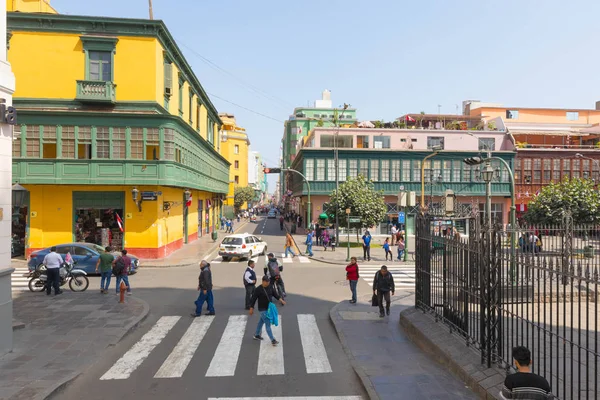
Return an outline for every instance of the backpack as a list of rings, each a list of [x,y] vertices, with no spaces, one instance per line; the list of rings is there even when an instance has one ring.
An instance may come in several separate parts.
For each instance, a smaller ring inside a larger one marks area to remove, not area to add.
[[[280,275],[280,270],[283,268],[280,268],[280,267],[276,260],[270,260],[268,263],[268,271],[270,276],[273,277]]]
[[[113,274],[116,276],[121,276],[123,273],[125,269],[125,263],[122,257],[119,257],[115,263],[115,264],[112,269]]]

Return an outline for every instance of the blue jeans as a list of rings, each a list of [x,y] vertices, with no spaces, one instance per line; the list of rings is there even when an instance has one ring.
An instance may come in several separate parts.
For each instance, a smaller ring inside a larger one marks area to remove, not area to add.
[[[260,313],[260,320],[259,320],[255,334],[255,336],[260,336],[262,329],[263,325],[264,325],[268,336],[272,342],[274,339],[273,334],[271,328],[271,323],[267,316],[267,311],[263,311],[261,312]]]
[[[404,250],[398,249],[398,260],[402,261],[403,259]]]
[[[206,293],[205,295],[203,290],[200,290],[200,294],[195,302],[196,306],[196,315],[201,315],[204,302],[206,301],[208,306],[208,312],[211,313],[215,313],[214,306],[214,299],[213,295],[212,290],[207,291],[207,295]]]
[[[311,244],[307,244],[307,252],[309,256],[313,256],[312,247],[312,242]]]
[[[120,284],[122,280],[126,285],[127,287],[127,292],[131,292],[131,289],[128,278],[128,275],[122,275],[116,277],[117,281],[116,282],[116,293],[119,293],[120,291]]]
[[[290,246],[288,246],[287,248],[286,246],[285,252],[285,256],[287,259],[288,253],[288,252],[292,254],[293,257],[297,255],[295,253]]]
[[[112,271],[110,269],[109,271],[103,272],[101,272],[101,290],[108,290],[110,283],[112,275]]]
[[[356,280],[350,280],[349,282],[352,295],[352,301],[355,302],[357,301],[357,285],[358,281]]]

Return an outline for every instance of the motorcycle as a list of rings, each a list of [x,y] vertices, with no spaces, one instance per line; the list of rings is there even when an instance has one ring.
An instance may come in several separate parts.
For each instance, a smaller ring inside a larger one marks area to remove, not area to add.
[[[75,269],[76,262],[71,263],[64,263],[61,265],[59,273],[60,277],[59,285],[62,287],[68,282],[71,291],[80,292],[86,291],[89,285],[89,280],[86,272],[80,269]],[[46,287],[47,277],[46,267],[42,264],[41,264],[36,267],[36,269],[30,274],[31,278],[28,285],[30,292],[39,292],[44,291]]]
[[[252,215],[250,218],[250,222],[256,223],[257,222],[257,218],[256,215]]]

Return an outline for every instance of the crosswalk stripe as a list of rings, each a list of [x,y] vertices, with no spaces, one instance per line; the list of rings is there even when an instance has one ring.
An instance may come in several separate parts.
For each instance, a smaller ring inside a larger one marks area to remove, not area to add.
[[[165,338],[168,333],[179,320],[181,316],[162,316],[153,327],[104,374],[100,379],[102,380],[123,379],[127,379],[141,364],[149,355],[156,346]]]
[[[330,373],[332,371],[316,320],[315,316],[311,314],[298,314],[297,318],[299,326],[300,334],[304,355],[307,373]]]
[[[228,323],[222,336],[205,377],[234,376],[235,370],[238,360],[241,348],[243,335],[244,335],[247,319],[247,315],[237,315],[229,317]]]
[[[298,257],[300,262],[303,263],[310,263],[310,260],[306,257],[302,256],[300,256]]]
[[[194,319],[192,323],[174,349],[162,365],[154,377],[157,378],[174,378],[182,376],[198,347],[206,334],[210,326],[214,319],[214,316],[202,316]]]
[[[282,316],[279,314],[278,321],[279,325],[277,326],[271,325],[272,332],[274,336],[279,342],[279,346],[273,346],[268,339],[268,335],[262,335],[266,340],[261,341],[260,348],[257,375],[283,375],[285,371],[284,368],[283,345],[282,326]],[[264,327],[262,331],[267,331]]]
[[[261,396],[263,397],[212,397],[207,400],[363,400],[362,396],[308,396],[292,397],[288,396],[282,397],[267,397]]]

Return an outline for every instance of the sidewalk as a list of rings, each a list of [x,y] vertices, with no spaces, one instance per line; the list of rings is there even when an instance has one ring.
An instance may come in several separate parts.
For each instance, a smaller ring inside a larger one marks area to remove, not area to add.
[[[401,328],[399,322],[399,314],[403,310],[413,307],[414,299],[412,295],[399,291],[393,299],[390,316],[380,320],[378,309],[370,306],[370,295],[368,296],[369,303],[365,303],[366,298],[354,305],[344,301],[333,307],[329,314],[353,367],[363,383],[371,399],[389,400],[444,399],[474,399],[478,398],[465,384],[458,380],[442,366],[429,357],[413,344]]]
[[[211,234],[207,234],[188,244],[184,245],[181,249],[177,250],[167,257],[160,259],[141,259],[140,264],[141,268],[185,267],[186,266],[197,265],[203,259],[209,256],[219,245],[222,239],[227,235],[224,230],[218,230],[218,241],[212,241]],[[243,220],[238,224],[234,224],[234,233],[238,233],[243,232],[243,230],[249,222]]]
[[[25,325],[22,329],[14,330],[14,350],[0,358],[0,399],[27,400],[44,399],[56,390],[79,375],[99,359],[107,347],[115,345],[147,316],[149,309],[148,303],[133,296],[127,297],[125,304],[119,304],[116,295],[100,295],[97,290],[89,290],[82,293],[65,292],[58,296],[47,296],[43,293],[20,292],[14,299],[14,317]]]

